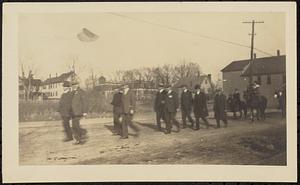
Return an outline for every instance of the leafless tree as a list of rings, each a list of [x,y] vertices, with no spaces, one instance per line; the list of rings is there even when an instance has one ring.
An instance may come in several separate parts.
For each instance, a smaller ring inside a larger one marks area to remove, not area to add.
[[[188,62],[187,63],[185,59],[183,59],[181,63],[180,63],[174,67],[174,76],[175,80],[179,80],[185,78],[197,76],[200,76],[202,73],[200,65],[198,63]]]
[[[37,74],[38,68],[34,63],[27,62],[26,63],[24,59],[20,59],[21,76],[19,76],[20,83],[19,85],[23,86],[24,91],[25,95],[25,100],[28,101],[31,95],[36,89],[33,88],[33,84],[32,83],[35,75]]]

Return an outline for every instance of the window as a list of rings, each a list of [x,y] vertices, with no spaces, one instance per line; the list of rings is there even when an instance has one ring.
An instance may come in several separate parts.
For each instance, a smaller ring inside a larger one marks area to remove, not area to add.
[[[257,81],[261,86],[261,76],[257,76]]]
[[[271,75],[267,75],[267,84],[271,84]]]
[[[58,92],[56,90],[56,96],[58,96]]]
[[[286,83],[286,75],[284,75],[286,74],[282,75],[282,82],[283,84]]]

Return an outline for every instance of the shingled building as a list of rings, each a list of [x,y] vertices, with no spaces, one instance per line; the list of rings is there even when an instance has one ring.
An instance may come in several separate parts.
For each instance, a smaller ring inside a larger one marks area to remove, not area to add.
[[[268,108],[275,108],[279,105],[276,99],[274,99],[274,92],[284,85],[286,81],[286,56],[280,54],[278,50],[277,56],[258,58],[255,57],[253,61],[252,70],[253,81],[257,81],[260,85],[260,93],[268,98]],[[237,61],[234,61],[221,70],[223,74],[223,86],[224,92],[227,96],[231,93],[237,88],[241,92],[245,91],[248,84],[249,84],[250,70],[249,64],[250,60],[241,60]]]

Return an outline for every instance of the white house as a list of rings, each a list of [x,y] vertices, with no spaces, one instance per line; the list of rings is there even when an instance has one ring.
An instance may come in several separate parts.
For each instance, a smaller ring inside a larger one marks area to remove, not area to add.
[[[50,77],[43,82],[42,83],[41,92],[49,99],[59,99],[61,96],[63,92],[63,85],[64,81],[72,81],[76,76],[75,72],[73,71],[69,71],[71,72],[64,73],[59,76],[51,77],[51,75],[49,76]]]

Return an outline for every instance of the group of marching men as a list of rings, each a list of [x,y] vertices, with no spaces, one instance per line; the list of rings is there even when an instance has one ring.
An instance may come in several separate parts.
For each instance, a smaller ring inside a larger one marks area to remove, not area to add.
[[[180,100],[180,106],[182,117],[182,128],[187,128],[187,119],[191,124],[191,128],[195,130],[200,130],[200,117],[202,120],[206,128],[209,128],[209,123],[206,118],[208,116],[207,101],[207,96],[204,91],[200,87],[200,85],[196,85],[194,93],[188,89],[186,85],[183,85]],[[172,125],[176,126],[178,133],[180,130],[180,124],[176,118],[176,114],[179,110],[179,98],[176,92],[169,86],[164,87],[164,84],[159,84],[159,88],[155,98],[154,109],[156,113],[157,128],[160,132],[163,130],[161,126],[161,120],[165,121],[166,127],[164,130],[164,134],[171,134]],[[223,93],[221,89],[218,89],[216,94],[214,98],[214,111],[215,117],[217,124],[216,128],[220,128],[220,121],[221,119],[224,123],[227,128],[227,121],[225,109],[226,103],[226,97]],[[195,121],[191,115],[193,111],[195,117]]]
[[[177,129],[177,132],[179,132],[181,127],[179,123],[176,118],[176,114],[179,110],[179,99],[178,95],[170,85],[166,86],[159,84],[158,91],[155,98],[154,106],[154,110],[156,113],[157,128],[159,132],[164,130],[164,134],[171,134],[172,126],[175,125]],[[191,90],[188,90],[187,86],[183,85],[180,99],[181,109],[183,124],[182,128],[187,128],[187,118],[191,124],[191,128],[196,130],[200,129],[200,117],[207,128],[209,128],[209,124],[206,118],[208,116],[207,101],[207,97],[203,90],[200,89],[200,85],[196,85],[194,94]],[[134,112],[135,102],[134,97],[129,96],[133,98],[127,104],[128,106],[124,105],[124,96],[125,92],[124,88],[116,89],[116,90],[112,100],[114,119],[114,135],[120,135],[122,139],[128,138],[128,126],[133,126],[132,121],[132,117]],[[215,128],[220,128],[220,120],[222,120],[227,128],[227,122],[225,109],[226,103],[226,98],[221,89],[218,89],[214,100],[214,108],[215,116],[217,123],[217,127]],[[166,124],[165,129],[162,129],[161,123],[162,119]],[[126,111],[127,107],[130,109],[128,119],[126,117]],[[195,120],[191,117],[192,109],[194,112]],[[130,94],[133,93],[129,90]]]
[[[86,95],[84,91],[79,86],[78,82],[71,82],[67,81],[63,83],[64,91],[60,99],[58,112],[59,112],[61,116],[66,137],[63,141],[66,142],[74,140],[74,144],[81,144],[86,137],[87,131],[80,127],[80,119],[86,116],[88,111]],[[132,119],[135,112],[135,98],[134,94],[127,84],[117,89],[116,89],[111,103],[113,106],[114,135],[120,135],[122,139],[128,139],[128,126],[133,128]],[[183,124],[183,128],[187,128],[186,119],[188,119],[191,123],[191,127],[196,130],[200,129],[200,118],[202,119],[206,127],[209,128],[209,124],[206,118],[208,116],[207,103],[207,95],[201,90],[199,85],[196,85],[194,95],[184,84],[181,96],[181,108]],[[161,126],[161,119],[166,123],[166,127],[164,130],[165,134],[170,134],[172,129],[172,125],[176,125],[178,133],[180,130],[180,124],[175,117],[179,109],[179,98],[177,94],[171,86],[164,87],[164,84],[159,84],[159,88],[155,98],[154,109],[156,113],[157,126],[159,131],[163,130]],[[215,118],[217,122],[217,128],[220,128],[220,120],[223,120],[226,128],[227,122],[225,109],[226,103],[226,98],[221,89],[218,89],[214,99],[214,106]],[[194,110],[195,122],[191,115],[192,110]]]
[[[171,85],[165,86],[163,84],[159,84],[158,91],[155,98],[154,107],[156,114],[157,131],[164,131],[165,134],[170,134],[174,124],[177,128],[177,132],[179,132],[181,127],[176,118],[176,114],[181,108],[182,120],[182,128],[187,128],[187,119],[191,124],[191,128],[195,130],[200,130],[200,117],[207,129],[210,125],[206,118],[208,116],[207,101],[207,96],[200,85],[196,85],[194,90],[188,89],[186,85],[182,85],[182,90],[179,107],[179,99],[178,95]],[[61,116],[66,137],[63,141],[68,141],[75,140],[74,144],[80,144],[88,132],[80,127],[80,119],[87,115],[88,110],[85,92],[80,88],[78,82],[69,82],[67,81],[63,83],[64,91],[60,99],[58,112],[59,112]],[[128,139],[128,125],[133,128],[132,119],[135,112],[135,96],[128,84],[116,89],[111,103],[113,107],[114,135],[120,135],[122,139]],[[226,105],[227,99],[220,88],[215,91],[213,110],[217,125],[215,128],[220,128],[220,120],[224,121],[224,126],[227,127]],[[279,97],[279,101],[284,98],[281,90],[275,98]],[[161,121],[163,120],[166,123],[165,129],[162,129]],[[195,119],[191,117],[193,111]],[[285,102],[280,104],[284,107],[285,106]],[[72,121],[72,127],[70,127],[70,121]],[[284,109],[283,115],[285,116],[285,108]]]

